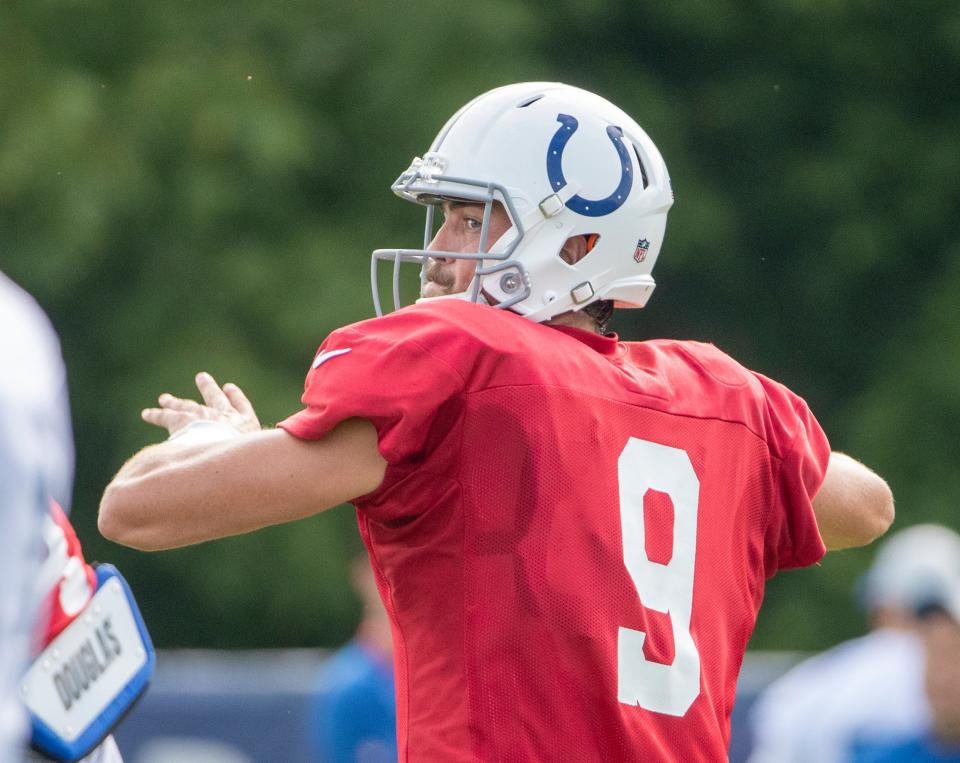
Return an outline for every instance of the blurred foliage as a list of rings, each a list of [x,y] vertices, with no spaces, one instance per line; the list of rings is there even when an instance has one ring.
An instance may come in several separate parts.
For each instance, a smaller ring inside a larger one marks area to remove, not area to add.
[[[348,638],[358,611],[346,581],[346,560],[360,548],[351,511],[345,508],[291,525],[181,551],[144,555],[105,542],[94,527],[99,493],[126,456],[160,436],[139,422],[138,412],[163,390],[189,395],[196,369],[242,384],[266,424],[296,411],[303,375],[317,345],[332,328],[370,315],[368,253],[378,246],[418,242],[422,218],[387,188],[454,110],[478,92],[512,81],[553,78],[599,91],[637,117],[666,155],[677,195],[651,307],[617,317],[616,328],[628,338],[663,336],[711,340],[746,364],[786,382],[811,402],[837,448],[859,455],[889,478],[898,498],[898,524],[935,520],[956,526],[960,488],[960,331],[956,296],[960,287],[960,52],[960,6],[948,0],[918,0],[910,10],[858,0],[631,3],[613,0],[444,3],[190,2],[20,0],[0,5],[0,268],[37,296],[61,334],[71,382],[78,452],[74,518],[89,557],[116,562],[130,578],[159,646],[330,646]],[[863,626],[849,592],[872,552],[832,553],[819,568],[773,579],[753,643],[759,647],[818,648],[854,634]]]

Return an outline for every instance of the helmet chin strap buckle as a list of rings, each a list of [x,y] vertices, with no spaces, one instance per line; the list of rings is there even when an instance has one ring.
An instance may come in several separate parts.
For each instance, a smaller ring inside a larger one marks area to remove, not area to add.
[[[579,189],[579,184],[569,183],[556,192],[544,198],[538,205],[540,211],[544,218],[549,219],[563,212],[566,207],[567,201],[576,194]]]
[[[544,217],[548,219],[557,215],[565,209],[565,204],[558,194],[555,193],[543,199],[539,204],[539,208]]]
[[[570,294],[575,304],[582,304],[592,299],[595,293],[590,281],[585,281],[571,289]]]

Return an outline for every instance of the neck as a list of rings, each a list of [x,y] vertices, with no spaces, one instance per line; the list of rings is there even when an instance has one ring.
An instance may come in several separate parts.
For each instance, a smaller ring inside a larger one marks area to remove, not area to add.
[[[571,327],[595,333],[600,333],[594,319],[583,310],[578,311],[571,311],[558,315],[551,319],[544,321],[544,325]]]

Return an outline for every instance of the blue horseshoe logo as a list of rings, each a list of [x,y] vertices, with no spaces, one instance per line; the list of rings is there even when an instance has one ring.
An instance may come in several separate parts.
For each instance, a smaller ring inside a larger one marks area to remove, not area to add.
[[[618,186],[608,197],[598,200],[586,199],[578,194],[571,197],[566,203],[567,208],[581,215],[593,217],[605,216],[617,210],[628,199],[632,186],[632,175],[630,158],[622,139],[623,132],[621,128],[611,125],[605,129],[616,150],[621,164],[621,178]],[[549,144],[547,158],[547,173],[554,193],[567,185],[562,169],[562,154],[568,142],[579,126],[578,120],[572,116],[558,113],[557,120],[561,125]]]

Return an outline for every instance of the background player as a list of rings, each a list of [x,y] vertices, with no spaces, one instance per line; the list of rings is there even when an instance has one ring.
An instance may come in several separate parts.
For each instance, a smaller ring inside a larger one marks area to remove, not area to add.
[[[388,763],[397,759],[396,740],[396,710],[393,674],[393,649],[390,622],[379,595],[371,567],[365,553],[352,558],[350,566],[351,583],[362,604],[363,617],[352,640],[325,660],[318,673],[316,683],[316,697],[312,705],[309,722],[315,760],[319,763]]]
[[[944,526],[926,524],[913,526],[890,536],[881,546],[862,584],[862,599],[872,629],[867,635],[841,644],[798,665],[770,685],[752,709],[751,719],[755,741],[750,763],[801,763],[814,760],[824,763],[848,763],[856,759],[857,746],[885,744],[922,733],[930,725],[930,708],[924,687],[924,646],[920,633],[923,623],[919,615],[931,605],[949,602],[960,595],[960,536]]]
[[[5,563],[0,582],[0,761],[52,760],[39,752],[27,749],[28,724],[18,685],[32,658],[77,616],[93,592],[86,587],[93,584],[93,570],[84,563],[78,540],[60,504],[69,508],[72,492],[74,456],[66,373],[57,336],[45,314],[29,295],[0,273],[0,382],[0,557]],[[111,735],[82,761],[86,763],[122,763],[122,758]],[[76,606],[65,612],[64,601]]]
[[[51,495],[68,505],[72,492],[73,448],[65,372],[58,340],[45,314],[30,297],[0,272],[0,362],[0,556],[4,561],[4,574],[0,576],[0,761],[17,760],[28,729],[16,686],[26,665],[34,621],[43,594],[35,590],[42,555],[42,528]]]
[[[425,303],[334,332],[322,345],[307,380],[304,410],[263,433],[249,402],[235,384],[220,388],[207,373],[196,378],[206,405],[165,395],[143,418],[181,436],[140,452],[123,467],[104,494],[99,525],[106,536],[137,547],[158,549],[188,544],[310,515],[350,499],[355,505],[385,603],[393,621],[398,691],[398,747],[401,759],[720,759],[725,756],[735,681],[768,576],[780,569],[814,563],[825,550],[870,542],[892,522],[892,499],[884,482],[855,460],[831,452],[822,431],[800,398],[707,345],[667,341],[628,345],[602,333],[613,306],[642,307],[649,297],[673,191],[657,148],[629,116],[596,95],[562,85],[530,82],[489,92],[465,106],[393,186],[399,195],[428,206],[424,250],[382,250],[374,258],[423,263],[422,292]],[[432,214],[438,206],[445,218],[435,236]],[[223,439],[210,444],[211,420]]]

